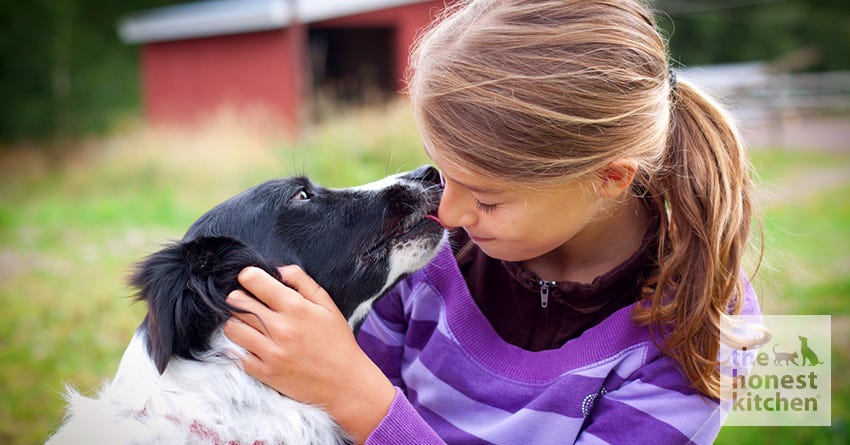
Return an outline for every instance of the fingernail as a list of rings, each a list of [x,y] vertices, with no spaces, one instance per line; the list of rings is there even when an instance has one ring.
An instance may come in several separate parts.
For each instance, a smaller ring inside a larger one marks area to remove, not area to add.
[[[250,273],[249,271],[251,268],[251,266],[250,266],[243,268],[238,274],[238,279],[241,283],[246,277],[246,274]]]

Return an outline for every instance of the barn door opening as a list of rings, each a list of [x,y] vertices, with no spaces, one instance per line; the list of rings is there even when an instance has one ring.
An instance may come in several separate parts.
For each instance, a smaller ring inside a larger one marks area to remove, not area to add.
[[[393,75],[393,55],[394,29],[389,27],[361,27],[353,28],[331,27],[309,28],[309,47],[311,80],[314,103],[321,112],[322,105],[361,104],[385,100],[393,91],[394,82]]]

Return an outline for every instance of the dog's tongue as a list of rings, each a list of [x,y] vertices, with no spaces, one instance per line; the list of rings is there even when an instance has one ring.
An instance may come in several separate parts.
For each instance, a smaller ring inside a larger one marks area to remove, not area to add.
[[[448,227],[440,220],[438,216],[430,214],[428,215],[426,215],[425,218],[434,221],[439,224],[445,229],[448,229]]]

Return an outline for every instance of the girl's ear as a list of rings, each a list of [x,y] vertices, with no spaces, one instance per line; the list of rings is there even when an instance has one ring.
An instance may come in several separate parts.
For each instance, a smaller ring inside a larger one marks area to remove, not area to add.
[[[619,197],[623,191],[628,189],[634,179],[638,166],[636,161],[629,159],[618,159],[601,168],[598,173],[598,180],[597,184],[600,197],[609,199]]]

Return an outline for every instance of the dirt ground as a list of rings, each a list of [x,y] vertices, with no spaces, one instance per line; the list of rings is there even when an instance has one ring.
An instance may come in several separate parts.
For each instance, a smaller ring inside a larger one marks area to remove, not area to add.
[[[807,117],[803,116],[787,115],[781,120],[750,122],[742,119],[738,124],[744,141],[751,150],[778,150],[821,151],[850,154],[850,116]],[[842,186],[850,181],[850,167],[843,165],[801,173],[799,177],[785,178],[782,184],[763,185],[757,192],[757,199],[763,209],[774,204],[803,201],[822,190]]]
[[[797,150],[820,150],[850,153],[850,116],[803,116],[791,114],[787,114],[781,118],[769,120],[749,121],[743,118],[739,123],[739,127],[742,137],[752,150],[780,147]]]

